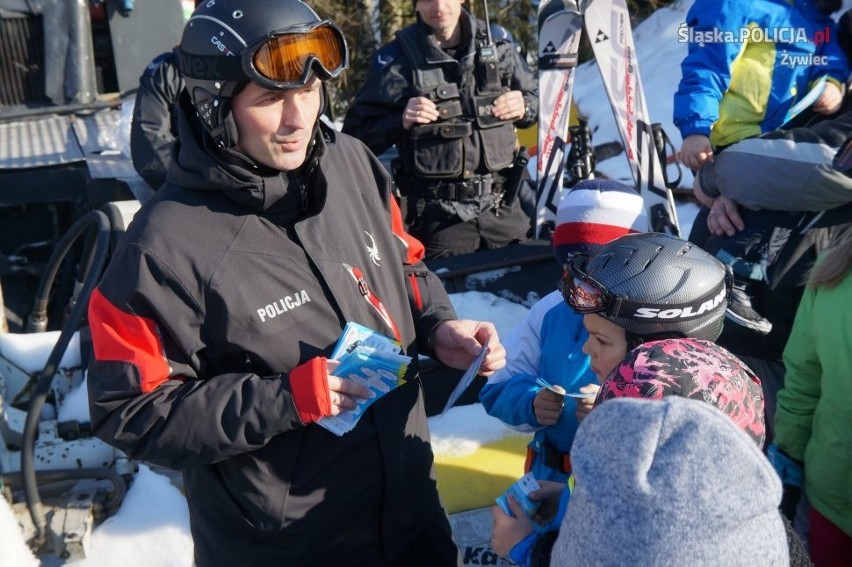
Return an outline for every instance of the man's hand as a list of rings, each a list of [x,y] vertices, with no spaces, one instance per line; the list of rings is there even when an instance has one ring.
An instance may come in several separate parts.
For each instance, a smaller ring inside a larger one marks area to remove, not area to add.
[[[839,110],[843,101],[843,94],[840,88],[834,83],[827,81],[821,94],[813,106],[813,111],[825,115],[829,115],[833,114]]]
[[[501,557],[506,556],[515,545],[534,531],[532,520],[527,516],[520,505],[512,495],[508,495],[507,500],[514,517],[509,516],[498,506],[492,506],[492,529],[491,546],[493,551]]]
[[[561,415],[564,404],[564,396],[556,393],[546,388],[541,388],[537,393],[533,402],[534,413],[537,421],[540,425],[547,426],[556,424]],[[557,385],[553,387],[558,389],[564,393],[564,389]]]
[[[698,134],[694,134],[686,137],[683,142],[680,154],[680,161],[692,170],[696,170],[706,163],[713,161],[713,150],[709,137]]]
[[[515,121],[524,117],[526,113],[526,104],[521,91],[513,90],[502,94],[495,99],[492,108],[492,115],[498,119],[506,121],[510,120]]]
[[[489,376],[506,364],[506,352],[499,339],[495,326],[490,322],[467,320],[449,320],[441,323],[434,329],[432,344],[434,353],[438,360],[447,366],[458,369],[467,369],[478,355],[483,345],[488,343],[488,350],[479,372],[483,376]]]
[[[721,194],[715,200],[707,218],[707,226],[711,234],[718,236],[724,235],[733,236],[738,232],[745,228],[744,222],[738,212],[737,203]]]
[[[359,400],[368,398],[371,394],[370,390],[365,386],[353,380],[342,378],[332,374],[339,364],[337,360],[326,360],[328,374],[327,379],[329,390],[329,394],[331,405],[331,415],[337,415],[341,413],[345,410],[354,410]]]
[[[402,122],[405,130],[410,130],[413,125],[418,124],[427,124],[436,121],[439,117],[439,113],[437,107],[434,102],[425,97],[412,97],[407,103],[402,116]]]

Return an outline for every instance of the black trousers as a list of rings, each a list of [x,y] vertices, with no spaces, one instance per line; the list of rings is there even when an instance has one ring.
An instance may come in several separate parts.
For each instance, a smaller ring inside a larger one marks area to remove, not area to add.
[[[500,248],[512,243],[528,239],[532,219],[522,210],[518,198],[509,206],[494,207],[492,196],[484,196],[481,200],[460,202],[437,200],[427,202],[417,222],[409,227],[409,233],[423,243],[426,249],[426,259],[432,259],[465,254],[479,250]]]

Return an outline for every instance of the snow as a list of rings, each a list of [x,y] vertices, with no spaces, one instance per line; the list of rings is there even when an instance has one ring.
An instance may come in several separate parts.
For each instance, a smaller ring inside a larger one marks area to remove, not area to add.
[[[192,545],[186,501],[167,477],[142,465],[117,514],[95,528],[87,558],[75,564],[86,567],[113,566],[175,567],[192,565]],[[667,8],[662,8],[634,30],[635,40],[650,117],[653,121],[661,122],[677,149],[682,140],[672,123],[672,98],[680,77],[680,61],[686,53],[686,45],[677,42],[676,27],[684,20],[692,1],[682,0]],[[446,415],[429,418],[435,450],[441,454],[454,455],[468,454],[484,444],[516,433],[489,415],[478,404],[453,408]],[[539,297],[514,298],[516,302],[484,292],[471,291],[450,296],[459,317],[494,321],[500,336],[505,336],[525,315],[529,307]],[[597,69],[592,62],[578,68],[574,94],[582,113],[587,116],[593,129],[594,145],[620,139]],[[0,564],[26,567],[39,564],[24,542],[21,529],[17,524],[5,499],[0,499]],[[25,342],[12,335],[0,335],[0,353],[13,355],[16,365],[30,372],[39,371],[56,337],[45,337],[44,342],[32,343],[30,334]],[[67,397],[59,416],[83,418],[88,414],[85,383]],[[628,164],[623,155],[598,163],[598,169],[608,176],[632,183]],[[678,215],[686,235],[698,208],[690,204],[678,204]],[[476,279],[501,278],[505,270],[472,276],[467,286],[476,287]],[[686,170],[682,186],[691,187],[691,176]],[[79,360],[63,359],[62,366],[79,365]],[[62,564],[57,560],[46,560],[44,564]],[[852,0],[845,0],[844,9],[852,6]]]
[[[2,553],[0,557],[0,564],[18,567],[34,567],[40,564],[34,556],[25,542],[22,535],[21,529],[16,520],[8,503],[4,498],[0,497],[0,549]]]
[[[526,314],[529,309],[522,305],[499,297],[491,293],[473,291],[451,294],[450,298],[459,319],[474,319],[491,321],[497,329],[498,337],[505,337]]]
[[[5,359],[29,374],[35,374],[41,371],[60,334],[59,330],[40,333],[16,334],[0,334],[0,354]],[[71,368],[80,366],[80,360],[79,335],[75,334],[72,338],[59,364],[59,368]]]
[[[488,415],[481,404],[454,407],[445,414],[428,418],[433,450],[436,455],[459,457],[471,454],[487,443],[495,442],[510,436],[525,436],[527,435],[510,428],[498,419]]]
[[[91,546],[86,559],[73,564],[88,567],[112,567],[119,564],[123,567],[184,566],[191,567],[193,563],[193,546],[189,528],[189,512],[186,501],[178,489],[172,485],[167,477],[156,473],[142,464],[118,512],[93,531]]]

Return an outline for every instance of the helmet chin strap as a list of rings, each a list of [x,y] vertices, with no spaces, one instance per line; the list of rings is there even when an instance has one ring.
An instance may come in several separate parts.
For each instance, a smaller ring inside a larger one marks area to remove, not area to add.
[[[660,340],[686,338],[686,337],[683,333],[675,332],[667,332],[655,333],[643,335],[639,335],[625,330],[625,333],[628,350],[629,351],[639,346],[644,343]]]

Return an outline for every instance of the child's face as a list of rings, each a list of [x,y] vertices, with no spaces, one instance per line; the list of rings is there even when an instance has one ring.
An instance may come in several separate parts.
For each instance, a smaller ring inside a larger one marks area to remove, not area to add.
[[[601,384],[613,369],[619,364],[626,355],[628,350],[625,329],[596,314],[586,314],[583,319],[584,325],[589,333],[589,337],[582,347],[582,351],[590,357],[591,367]]]

